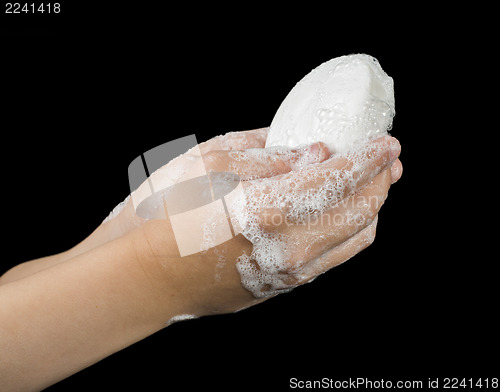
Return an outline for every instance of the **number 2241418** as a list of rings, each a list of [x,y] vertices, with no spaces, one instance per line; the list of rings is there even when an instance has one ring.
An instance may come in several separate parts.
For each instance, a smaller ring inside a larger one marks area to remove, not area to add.
[[[6,3],[5,13],[15,14],[28,13],[54,13],[56,14],[61,12],[61,7],[60,3]]]

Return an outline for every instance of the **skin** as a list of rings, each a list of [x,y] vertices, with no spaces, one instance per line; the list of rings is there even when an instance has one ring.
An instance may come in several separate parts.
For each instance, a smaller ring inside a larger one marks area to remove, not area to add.
[[[215,247],[200,253],[180,257],[169,219],[143,221],[137,217],[130,200],[117,216],[101,225],[87,238],[73,248],[60,254],[24,263],[10,270],[0,278],[0,377],[4,391],[40,390],[166,327],[173,317],[186,314],[198,317],[233,312],[262,302],[243,287],[236,266],[239,256],[252,253],[252,244],[241,234]],[[402,167],[398,159],[400,145],[394,138],[385,137],[372,142],[365,166],[352,186],[343,188],[342,203],[337,200],[320,213],[344,218],[347,223],[340,226],[320,224],[308,229],[297,223],[278,226],[267,223],[266,214],[288,214],[287,207],[271,210],[264,208],[257,212],[263,231],[286,233],[296,246],[286,263],[286,269],[279,272],[281,280],[291,287],[305,283],[350,258],[373,242],[378,213],[391,185],[401,177]],[[264,148],[267,129],[233,133],[199,145],[206,171],[235,171],[240,177],[249,201],[260,178],[268,178],[277,186],[292,175],[303,182],[301,186],[312,191],[320,188],[323,180],[316,175],[319,167],[342,171],[348,169],[350,162],[347,158],[332,157],[321,142],[282,156],[278,153],[258,158],[246,149]],[[354,212],[363,219],[351,222],[348,218]],[[377,201],[360,207],[361,198]],[[249,156],[253,162],[250,168],[246,159],[234,159]],[[220,254],[225,256],[226,263],[220,263]],[[288,192],[301,192],[290,188]]]

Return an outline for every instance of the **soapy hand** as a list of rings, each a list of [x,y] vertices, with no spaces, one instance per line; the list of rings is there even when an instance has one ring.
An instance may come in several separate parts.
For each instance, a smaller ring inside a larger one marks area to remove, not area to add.
[[[385,200],[391,181],[390,167],[399,155],[400,147],[396,139],[387,136],[366,144],[354,152],[332,157],[325,161],[267,179],[254,181],[247,187],[249,216],[243,233],[254,245],[251,255],[241,257],[237,264],[244,286],[258,298],[266,297],[307,282],[355,254],[372,242],[374,237],[377,213]]]
[[[145,255],[145,270],[154,270],[151,281],[155,282],[160,293],[165,286],[168,292],[186,299],[186,313],[196,316],[232,312],[252,305],[274,295],[310,281],[319,275],[353,256],[373,242],[378,212],[386,198],[389,186],[401,176],[401,166],[397,158],[401,149],[396,139],[386,136],[368,143],[356,151],[337,156],[331,156],[326,145],[319,143],[295,149],[285,148],[264,148],[266,129],[225,135],[200,145],[206,172],[220,172],[229,171],[239,174],[246,196],[228,206],[232,222],[237,222],[242,228],[241,233],[229,240],[202,252],[180,258],[169,219],[147,221],[141,226],[142,238],[138,253]]]

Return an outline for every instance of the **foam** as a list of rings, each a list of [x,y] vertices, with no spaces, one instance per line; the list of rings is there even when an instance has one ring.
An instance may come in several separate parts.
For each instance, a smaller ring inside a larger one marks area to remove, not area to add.
[[[198,318],[194,315],[190,314],[181,314],[173,317],[167,321],[166,326],[169,326],[177,322],[186,320]]]
[[[111,220],[120,214],[120,212],[124,209],[126,205],[129,201],[130,199],[130,195],[128,195],[125,199],[116,206],[114,208],[109,214],[103,221],[102,223],[105,223]]]
[[[303,144],[309,144],[319,141],[325,142],[333,153],[348,151],[358,142],[386,134],[391,127],[395,112],[393,79],[384,72],[376,59],[366,54],[355,54],[332,59],[322,64],[308,74],[291,90],[278,109],[270,127],[266,147],[281,145],[292,147]]]

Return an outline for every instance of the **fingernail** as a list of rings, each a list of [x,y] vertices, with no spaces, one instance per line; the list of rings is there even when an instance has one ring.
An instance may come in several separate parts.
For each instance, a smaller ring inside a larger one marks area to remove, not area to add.
[[[396,159],[397,159],[401,152],[401,146],[399,142],[396,138],[391,138],[390,145],[389,143],[390,151],[390,160],[393,161]]]
[[[310,145],[307,149],[311,155],[318,155],[318,154],[320,150],[319,145],[318,143],[313,143],[315,144]]]
[[[401,177],[402,175],[403,169],[402,165],[400,161],[396,161],[392,164],[391,169],[391,183],[393,184],[397,182]]]
[[[319,158],[320,148],[318,143],[314,143],[314,144],[308,146],[302,147],[297,150],[298,156],[297,164],[305,165],[320,161],[319,160]]]
[[[315,142],[315,143],[307,145],[303,145],[299,147],[295,150],[297,153],[302,154],[313,151],[315,151],[317,152],[319,148],[318,147],[319,142]]]

